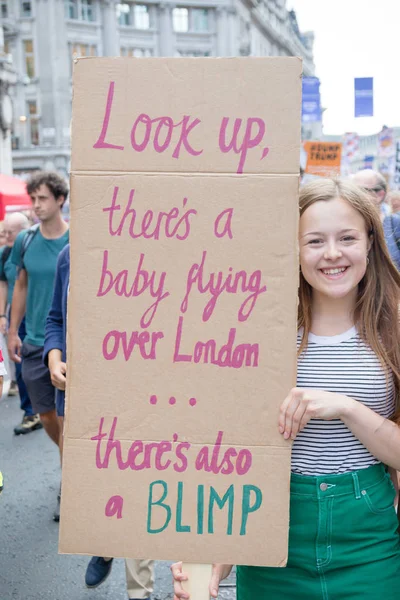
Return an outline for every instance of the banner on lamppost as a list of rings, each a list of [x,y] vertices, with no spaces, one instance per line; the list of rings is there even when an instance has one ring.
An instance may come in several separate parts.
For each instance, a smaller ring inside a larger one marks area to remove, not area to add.
[[[382,129],[378,135],[378,155],[388,157],[393,156],[394,152],[394,135],[393,128],[388,127],[384,125]]]
[[[322,120],[321,104],[320,97],[320,80],[316,77],[303,77],[302,82],[302,122],[317,122]]]
[[[397,140],[395,145],[395,149],[394,166],[391,184],[391,188],[395,190],[400,190],[400,140]]]
[[[355,92],[355,117],[373,117],[373,78],[367,77],[369,78],[355,78],[355,82],[354,86]]]

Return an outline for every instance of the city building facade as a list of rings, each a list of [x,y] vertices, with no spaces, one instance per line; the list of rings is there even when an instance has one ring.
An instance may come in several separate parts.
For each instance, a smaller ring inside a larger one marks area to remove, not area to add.
[[[0,174],[12,175],[13,171],[12,162],[11,139],[11,133],[13,125],[13,105],[11,97],[13,87],[16,83],[17,79],[17,75],[11,61],[11,57],[4,52],[4,37],[2,28],[0,25]]]
[[[12,136],[14,172],[22,175],[37,169],[56,169],[67,177],[69,171],[70,151],[70,130],[73,62],[75,58],[90,56],[124,56],[141,57],[164,56],[189,57],[242,56],[302,56],[305,75],[314,75],[313,50],[313,34],[299,32],[295,12],[287,10],[286,0],[152,0],[118,2],[114,0],[0,0],[0,15],[5,34],[5,52],[11,56],[18,75],[13,94],[14,115]]]

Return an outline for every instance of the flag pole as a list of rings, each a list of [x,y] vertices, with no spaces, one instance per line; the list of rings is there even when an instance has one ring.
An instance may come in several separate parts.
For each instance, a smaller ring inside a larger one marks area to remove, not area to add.
[[[212,565],[208,564],[188,563],[184,563],[181,570],[188,575],[188,581],[181,582],[186,592],[187,591],[190,595],[190,600],[209,600],[210,598],[209,588],[212,571]]]

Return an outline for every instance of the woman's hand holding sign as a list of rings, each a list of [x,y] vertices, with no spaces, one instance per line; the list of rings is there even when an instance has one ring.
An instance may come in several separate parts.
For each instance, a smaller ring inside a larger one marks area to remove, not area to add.
[[[182,562],[178,562],[171,565],[171,569],[174,581],[174,600],[187,600],[190,598],[196,599],[195,595],[190,596],[188,592],[185,591],[183,583],[189,580],[188,575],[182,569]],[[218,595],[219,585],[222,580],[229,576],[233,565],[218,564],[214,564],[212,568],[212,573],[209,585],[209,596],[216,599]]]
[[[285,439],[295,439],[296,435],[303,429],[311,419],[321,419],[325,420],[342,419],[348,412],[355,401],[347,396],[315,389],[307,389],[293,388],[281,405],[279,417],[279,432],[283,435]]]

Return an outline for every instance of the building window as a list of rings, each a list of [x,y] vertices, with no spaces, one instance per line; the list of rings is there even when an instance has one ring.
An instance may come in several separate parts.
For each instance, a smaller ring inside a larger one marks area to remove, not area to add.
[[[30,141],[31,145],[39,145],[39,119],[37,111],[37,104],[36,100],[31,100],[27,102],[27,110],[29,122]]]
[[[8,0],[4,0],[0,2],[0,14],[1,18],[8,18],[9,14],[8,7]]]
[[[173,8],[173,28],[175,32],[189,32],[189,12],[187,8]]]
[[[97,46],[92,44],[74,43],[72,46],[72,58],[74,59],[82,57],[97,56]]]
[[[135,4],[133,8],[134,26],[137,29],[146,30],[150,28],[150,17],[149,10],[148,6],[141,4]]]
[[[120,25],[125,26],[129,26],[130,24],[130,5],[126,3],[118,3],[116,7],[117,14],[117,18]]]
[[[32,15],[32,2],[30,1],[21,1],[21,17],[31,17]]]
[[[148,48],[130,48],[122,47],[120,50],[121,56],[140,57],[152,57],[153,55],[153,50]]]
[[[25,60],[25,67],[26,75],[31,79],[35,77],[35,66],[33,48],[33,44],[32,40],[24,40],[23,43],[24,52]]]
[[[209,31],[210,27],[209,20],[209,10],[205,9],[201,9],[194,8],[192,11],[192,30],[196,32],[205,32]]]
[[[98,56],[97,49],[97,45],[91,44],[78,43],[74,43],[69,45],[70,50],[70,54],[72,58],[70,65],[70,77],[73,73],[73,60],[78,58],[85,57]]]
[[[178,50],[177,52],[177,56],[180,57],[186,57],[184,58],[191,57],[207,57],[211,56],[211,52],[209,51],[193,50]]]
[[[78,19],[78,0],[65,0],[65,18],[70,19]]]
[[[81,0],[81,16],[82,20],[91,22],[95,21],[95,16],[94,1],[92,0]]]

